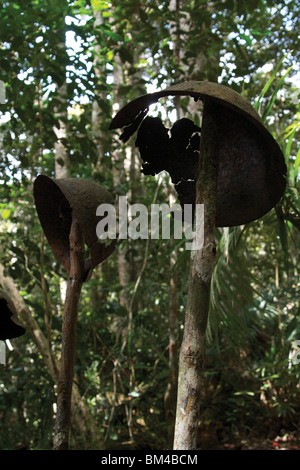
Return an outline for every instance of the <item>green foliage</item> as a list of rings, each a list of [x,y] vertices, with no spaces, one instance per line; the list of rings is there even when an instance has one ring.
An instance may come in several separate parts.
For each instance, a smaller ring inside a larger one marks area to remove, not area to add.
[[[0,447],[3,450],[45,449],[51,449],[52,435],[54,423],[53,414],[53,403],[55,403],[55,396],[53,383],[49,378],[47,371],[37,352],[25,339],[18,340],[17,350],[7,354],[8,358],[6,366],[1,366],[0,403],[1,428]]]
[[[276,208],[260,220],[244,226],[218,231],[218,255],[213,277],[205,385],[202,401],[201,425],[220,421],[228,437],[239,432],[276,433],[283,427],[296,430],[300,407],[298,391],[300,368],[289,363],[291,342],[300,338],[299,313],[299,249],[300,211],[299,188],[299,92],[292,80],[299,58],[299,2],[243,1],[180,1],[180,10],[170,10],[170,2],[123,0],[119,2],[91,1],[6,0],[2,6],[0,24],[0,79],[6,83],[6,103],[0,105],[1,142],[0,151],[0,261],[14,281],[44,336],[50,340],[53,355],[59,359],[61,344],[61,320],[65,274],[46,242],[42,243],[42,232],[34,205],[31,185],[39,172],[55,177],[54,159],[57,137],[53,129],[67,105],[67,135],[63,143],[70,159],[69,174],[73,177],[91,178],[118,195],[128,195],[130,202],[140,202],[149,207],[157,190],[157,203],[169,202],[169,178],[162,174],[159,186],[155,179],[140,175],[138,156],[128,172],[124,171],[126,152],[116,134],[107,130],[115,109],[149,90],[188,79],[220,81],[245,94],[255,106],[282,147],[288,168],[286,193]],[[180,240],[120,241],[116,253],[103,264],[83,288],[78,319],[75,382],[88,409],[97,422],[93,448],[166,448],[166,425],[164,398],[169,372],[168,356],[169,338],[170,283],[177,274],[178,342],[180,346],[188,280],[189,255]],[[7,351],[8,365],[1,367],[0,395],[1,449],[52,447],[56,387],[29,330],[24,337],[12,341],[13,351]],[[124,251],[128,269],[125,286],[120,280],[121,258]],[[88,446],[76,430],[72,430],[72,445],[77,448]],[[166,103],[166,121],[171,121],[174,102]],[[66,83],[66,105],[60,98],[60,87]],[[188,102],[182,99],[180,113],[188,112]],[[177,262],[170,267],[170,257],[175,251]],[[45,308],[47,296],[50,303],[50,313]],[[272,65],[271,72],[265,72],[264,65]],[[101,16],[95,25],[95,13]],[[43,274],[47,286],[43,290]]]
[[[204,402],[203,423],[220,422],[230,427],[232,433],[269,433],[275,436],[280,430],[280,425],[289,429],[297,429],[297,413],[299,413],[299,400],[297,392],[300,369],[290,360],[292,341],[299,336],[300,288],[297,255],[297,248],[299,241],[299,213],[298,144],[298,125],[296,121],[283,131],[281,141],[287,165],[287,188],[285,194],[274,210],[261,219],[245,226],[222,229],[219,241],[219,254],[213,275],[210,326],[211,345],[208,354],[208,362]],[[282,60],[272,73],[255,104],[258,109],[264,96],[268,96],[270,89],[274,84],[274,90],[264,104],[265,109],[263,115],[265,120],[275,106],[277,95],[282,89],[286,71],[275,85],[276,76],[282,65]]]

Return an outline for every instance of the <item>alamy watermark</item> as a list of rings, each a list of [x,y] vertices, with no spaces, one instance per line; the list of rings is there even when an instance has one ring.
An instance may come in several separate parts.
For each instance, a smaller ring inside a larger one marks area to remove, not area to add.
[[[1,79],[0,82],[0,104],[5,104],[5,84]]]
[[[6,345],[4,341],[0,340],[0,364],[6,364]]]
[[[114,239],[119,238],[120,240],[129,238],[134,240],[141,239],[157,239],[161,236],[162,239],[169,239],[173,236],[176,239],[186,238],[185,248],[188,250],[198,250],[203,247],[204,239],[204,204],[196,204],[193,218],[193,204],[184,204],[183,210],[180,204],[175,204],[171,207],[167,204],[151,204],[150,212],[145,205],[138,203],[129,205],[126,196],[119,196],[118,210],[114,205],[108,204],[102,204],[97,207],[96,215],[102,217],[96,228],[97,237],[101,240]]]
[[[290,350],[289,357],[289,361],[294,365],[300,364],[300,340],[294,340],[291,345],[292,349]]]

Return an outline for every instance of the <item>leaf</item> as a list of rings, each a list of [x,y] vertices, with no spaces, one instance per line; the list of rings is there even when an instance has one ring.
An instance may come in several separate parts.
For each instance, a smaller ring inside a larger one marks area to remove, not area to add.
[[[104,0],[91,0],[91,5],[93,10],[95,11],[99,11],[107,9],[110,7],[110,3],[108,1]]]
[[[269,79],[261,92],[254,106],[255,109],[258,110],[260,106],[261,102],[261,100],[266,94],[274,81],[276,77],[277,73],[281,67],[283,62],[286,57],[285,55],[280,61],[273,71],[270,78]]]
[[[245,34],[240,34],[239,36],[241,37],[239,38],[245,40],[247,44],[251,47],[252,45],[252,41],[250,37],[251,36],[249,36]]]
[[[128,62],[129,64],[133,64],[134,62],[134,58],[130,50],[126,47],[122,47],[119,49],[119,53],[122,63],[124,63]]]
[[[283,84],[286,77],[289,73],[293,67],[292,65],[291,67],[289,67],[285,74],[282,76],[278,83],[272,96],[269,104],[266,110],[263,114],[263,119],[264,121],[269,114],[271,110],[276,99],[278,93],[280,89]]]
[[[7,209],[6,209],[2,211],[1,214],[2,219],[6,220],[7,219],[8,219],[11,213],[11,210]]]
[[[299,168],[300,162],[300,147],[297,153],[294,165],[294,181],[296,182],[298,175]]]
[[[123,37],[119,34],[113,31],[106,25],[103,29],[104,33],[114,41],[122,41],[123,39]]]
[[[288,244],[287,227],[285,223],[283,212],[281,207],[276,205],[275,209],[279,226],[279,238],[281,243],[281,247],[284,255],[284,259],[285,269],[288,274],[289,271],[289,251]]]
[[[285,161],[288,171],[288,179],[290,183],[290,185],[293,185],[294,180],[292,172],[293,168],[292,162],[290,160],[291,149],[294,137],[295,131],[293,131],[290,135],[286,146],[285,148],[284,155]]]

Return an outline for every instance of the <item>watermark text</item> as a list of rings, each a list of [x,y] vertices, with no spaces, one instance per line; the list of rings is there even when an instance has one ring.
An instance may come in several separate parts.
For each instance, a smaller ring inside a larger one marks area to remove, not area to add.
[[[1,79],[0,82],[0,104],[5,104],[5,84]]]
[[[6,364],[6,345],[4,341],[0,340],[0,364]]]
[[[289,358],[290,362],[294,365],[296,365],[300,363],[300,340],[294,340],[291,345],[292,347],[291,352],[290,350]]]
[[[190,204],[185,204],[183,208],[178,204],[174,204],[171,208],[168,204],[151,204],[150,212],[145,205],[137,203],[129,205],[126,196],[120,196],[119,199],[118,207],[110,204],[102,204],[98,206],[96,213],[101,219],[98,223],[96,229],[97,236],[100,240],[113,239],[119,238],[120,240],[129,238],[133,240],[142,239],[157,239],[161,236],[162,239],[169,239],[173,236],[176,240],[186,238],[185,248],[188,250],[198,250],[203,247],[204,239],[204,204],[197,204],[193,216],[193,206]]]

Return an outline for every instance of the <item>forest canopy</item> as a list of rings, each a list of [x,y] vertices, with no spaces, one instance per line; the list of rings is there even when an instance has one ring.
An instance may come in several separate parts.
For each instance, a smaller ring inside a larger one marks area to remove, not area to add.
[[[0,449],[51,449],[57,408],[57,384],[62,346],[62,317],[68,273],[52,251],[38,218],[33,192],[34,181],[41,174],[54,179],[67,178],[87,179],[99,184],[117,199],[125,197],[128,205],[174,204],[178,202],[168,172],[154,176],[141,173],[142,163],[133,135],[124,145],[117,130],[109,131],[111,120],[123,106],[142,95],[187,81],[209,81],[228,86],[246,98],[255,108],[282,150],[287,168],[286,188],[283,197],[269,213],[249,224],[216,229],[217,253],[212,279],[205,365],[198,444],[199,449],[251,447],[252,439],[258,439],[260,446],[284,448],[287,438],[290,446],[299,447],[300,371],[296,349],[300,342],[300,285],[299,276],[300,216],[299,179],[300,147],[299,67],[300,59],[300,0],[279,1],[259,0],[168,0],[113,1],[97,0],[4,0],[0,7],[0,287],[13,303],[20,322],[27,331],[24,335],[6,342],[6,364],[0,364]],[[79,306],[76,337],[76,354],[70,446],[77,449],[169,449],[173,433],[178,357],[182,336],[187,295],[190,254],[183,239],[177,239],[172,231],[170,238],[142,239],[120,239],[113,254],[93,270],[91,278],[83,285]],[[151,107],[151,116],[160,118],[169,130],[177,119],[188,118],[201,127],[201,107],[187,97],[167,97]]]

